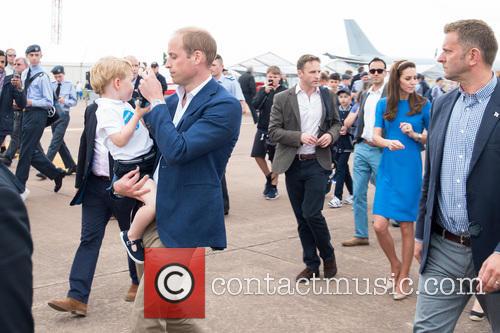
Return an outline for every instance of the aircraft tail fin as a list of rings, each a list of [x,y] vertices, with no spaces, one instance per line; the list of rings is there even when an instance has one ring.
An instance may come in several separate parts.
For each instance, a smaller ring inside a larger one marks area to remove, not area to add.
[[[349,45],[350,53],[354,55],[361,55],[380,56],[382,55],[373,45],[358,25],[355,20],[351,19],[345,19],[344,22]]]

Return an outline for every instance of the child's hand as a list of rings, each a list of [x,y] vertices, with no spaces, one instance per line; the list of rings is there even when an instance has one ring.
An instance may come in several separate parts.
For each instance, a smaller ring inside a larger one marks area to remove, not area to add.
[[[141,118],[143,117],[143,115],[150,111],[151,108],[149,104],[144,108],[141,108],[140,105],[139,101],[136,101],[136,103],[135,114]]]

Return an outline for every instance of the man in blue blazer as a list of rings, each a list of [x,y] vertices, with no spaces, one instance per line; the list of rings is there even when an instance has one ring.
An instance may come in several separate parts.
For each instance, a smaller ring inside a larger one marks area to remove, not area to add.
[[[179,85],[176,95],[169,97],[165,103],[160,83],[152,72],[143,79],[139,88],[142,94],[151,104],[151,110],[144,116],[144,120],[158,147],[160,158],[154,177],[157,184],[157,209],[156,222],[149,226],[143,237],[144,247],[160,247],[183,248],[208,247],[222,249],[227,246],[224,222],[221,180],[229,158],[238,138],[242,112],[240,103],[211,77],[210,66],[216,55],[216,42],[208,32],[195,28],[186,28],[177,31],[168,43],[168,58],[166,66],[170,72],[173,82]],[[168,331],[197,331],[195,323],[188,319],[145,319],[143,297],[144,283],[141,279],[135,304],[133,318],[133,332],[142,332],[167,326]],[[131,172],[114,184],[115,192],[124,196],[136,197],[142,194],[140,189],[145,180],[138,181],[138,173]]]
[[[447,24],[444,29],[445,35],[442,53],[437,60],[443,64],[446,79],[458,82],[460,87],[438,98],[433,106],[426,151],[426,162],[419,216],[417,220],[416,231],[415,257],[421,264],[414,332],[452,332],[471,295],[482,287],[483,293],[478,293],[477,297],[491,324],[493,332],[500,332],[500,230],[500,211],[498,201],[500,194],[500,122],[500,84],[492,71],[492,66],[499,46],[492,30],[485,22],[478,20],[463,20]],[[479,287],[469,282],[476,277]]]

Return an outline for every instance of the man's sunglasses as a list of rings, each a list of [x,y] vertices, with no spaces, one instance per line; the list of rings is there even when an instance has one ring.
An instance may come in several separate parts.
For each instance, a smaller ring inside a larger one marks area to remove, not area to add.
[[[376,73],[380,74],[384,73],[385,69],[371,69],[369,70],[370,74],[374,74]]]

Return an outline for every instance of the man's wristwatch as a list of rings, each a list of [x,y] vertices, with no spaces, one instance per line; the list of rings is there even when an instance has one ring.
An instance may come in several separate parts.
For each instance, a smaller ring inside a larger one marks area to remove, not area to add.
[[[113,187],[111,189],[112,195],[119,199],[121,199],[125,197],[121,195],[116,192],[115,191]]]
[[[166,104],[164,99],[156,98],[158,99],[153,99],[151,102],[151,110],[156,106],[162,104]]]

